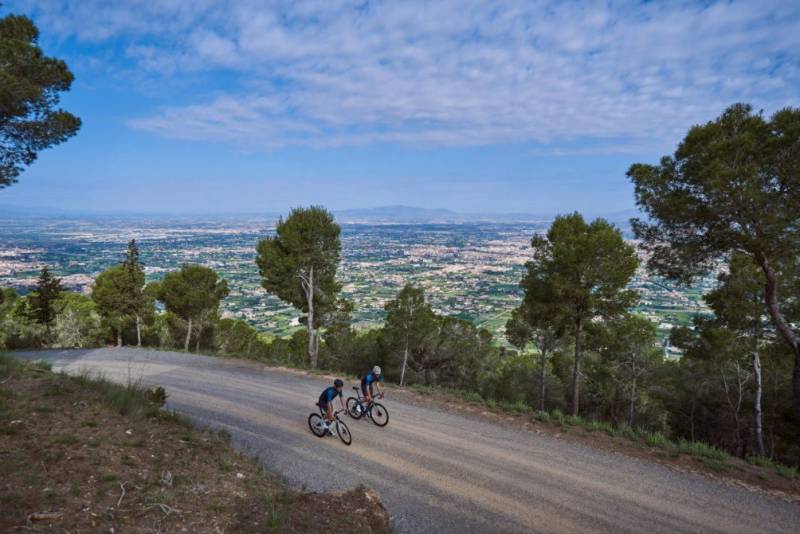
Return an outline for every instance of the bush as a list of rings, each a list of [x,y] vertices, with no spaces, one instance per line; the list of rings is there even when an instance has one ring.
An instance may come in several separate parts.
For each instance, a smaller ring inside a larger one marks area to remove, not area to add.
[[[551,419],[556,423],[562,426],[565,422],[565,417],[563,413],[559,410],[557,409],[552,411],[551,415]]]
[[[152,388],[145,391],[145,399],[150,403],[156,407],[161,408],[166,404],[166,400],[168,396],[164,388],[160,386]]]
[[[613,429],[612,425],[606,422],[593,420],[585,424],[586,429],[591,432],[601,431],[605,431],[610,434],[612,433]]]
[[[517,401],[512,403],[506,402],[500,403],[500,407],[504,410],[513,412],[518,413],[528,413],[532,410],[527,404],[521,401]]]
[[[483,403],[484,401],[483,397],[477,392],[473,391],[465,391],[462,395],[462,397],[465,401],[470,402]]]
[[[565,420],[566,424],[572,426],[583,426],[584,422],[582,418],[580,416],[574,415],[570,415],[565,418]]]
[[[535,417],[538,421],[543,422],[545,423],[550,421],[550,415],[548,412],[544,411],[538,411],[535,416]]]
[[[731,459],[731,455],[728,453],[718,448],[700,441],[696,441],[692,442],[684,439],[680,439],[675,446],[676,452],[692,456],[710,459],[710,460],[725,461]]]
[[[658,447],[662,448],[666,447],[670,445],[670,443],[664,435],[659,432],[652,432],[641,428],[636,431],[639,437],[647,446],[652,447]]]

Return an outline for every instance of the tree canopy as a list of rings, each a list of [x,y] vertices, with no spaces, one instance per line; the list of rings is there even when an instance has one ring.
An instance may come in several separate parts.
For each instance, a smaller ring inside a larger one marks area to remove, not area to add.
[[[533,260],[527,263],[527,272],[520,284],[525,292],[523,310],[527,313],[532,326],[548,323],[571,329],[575,340],[575,353],[572,392],[572,412],[577,415],[579,408],[579,393],[582,333],[585,322],[597,316],[613,317],[624,312],[638,300],[638,294],[625,288],[637,270],[638,260],[633,247],[624,242],[620,230],[601,218],[587,224],[579,213],[556,217],[545,236],[537,235],[532,238]]]
[[[308,208],[294,208],[286,220],[280,220],[276,227],[276,235],[258,241],[256,261],[264,290],[291,304],[305,314],[304,319],[308,333],[308,356],[312,368],[316,368],[319,349],[319,340],[317,331],[321,324],[321,320],[337,303],[336,297],[341,288],[336,278],[341,253],[340,228],[335,222],[332,214],[322,207],[312,206]]]
[[[200,329],[197,333],[198,341],[203,326],[208,320],[216,316],[220,302],[229,292],[227,281],[219,278],[216,272],[210,268],[194,264],[184,264],[180,270],[167,273],[162,281],[155,290],[158,295],[158,300],[164,303],[167,310],[187,322],[187,331],[184,345],[184,349],[188,351],[193,331],[193,324],[198,325]]]
[[[658,165],[633,164],[627,174],[634,183],[637,203],[650,220],[632,219],[633,229],[650,255],[648,266],[656,272],[684,283],[709,270],[717,260],[726,259],[734,251],[747,255],[760,269],[765,289],[765,304],[774,326],[794,353],[793,393],[796,416],[800,417],[800,339],[785,316],[789,298],[781,298],[780,285],[781,272],[794,270],[800,245],[800,142],[800,109],[787,108],[777,112],[768,120],[743,103],[730,106],[718,119],[691,128],[673,155],[663,157]]]
[[[52,275],[47,266],[44,266],[40,273],[35,291],[31,296],[31,305],[33,317],[37,322],[45,326],[48,332],[57,314],[56,303],[60,297],[63,291],[61,279]]]
[[[80,119],[58,107],[61,92],[69,91],[74,77],[63,60],[45,56],[38,44],[39,31],[28,17],[14,15],[8,15],[0,19],[0,189],[16,182],[23,169],[33,163],[40,151],[64,141],[76,134],[81,124]]]

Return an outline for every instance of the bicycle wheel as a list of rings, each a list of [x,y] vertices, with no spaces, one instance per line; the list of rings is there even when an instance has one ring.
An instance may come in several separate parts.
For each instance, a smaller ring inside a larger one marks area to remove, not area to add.
[[[387,410],[382,404],[375,402],[369,411],[370,417],[374,424],[380,427],[383,427],[387,425],[389,421],[389,415]]]
[[[309,427],[313,434],[321,438],[325,436],[326,430],[321,416],[317,413],[313,413],[309,415],[308,422]]]
[[[363,410],[360,404],[356,398],[351,396],[347,398],[346,405],[348,415],[354,419],[359,420],[363,415]]]
[[[337,434],[341,440],[344,444],[349,446],[352,442],[352,437],[349,430],[347,426],[343,421],[337,420],[336,423],[336,428]]]

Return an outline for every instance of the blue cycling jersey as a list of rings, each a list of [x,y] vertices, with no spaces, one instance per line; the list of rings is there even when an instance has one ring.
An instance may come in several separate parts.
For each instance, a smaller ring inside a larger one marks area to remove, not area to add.
[[[382,375],[376,375],[370,371],[363,377],[361,382],[363,386],[369,386],[374,382],[378,382],[382,380]]]
[[[336,387],[330,386],[323,391],[319,398],[319,404],[325,406],[335,399],[336,397],[341,395],[341,392],[336,390]]]

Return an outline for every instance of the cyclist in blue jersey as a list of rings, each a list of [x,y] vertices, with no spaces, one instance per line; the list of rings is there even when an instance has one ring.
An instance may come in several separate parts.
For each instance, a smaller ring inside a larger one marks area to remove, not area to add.
[[[318,404],[326,420],[330,422],[334,420],[333,400],[338,396],[341,404],[342,410],[345,410],[345,406],[342,393],[343,386],[344,384],[342,380],[337,378],[334,382],[334,385],[326,388],[319,397]]]
[[[377,387],[379,395],[383,395],[379,383],[382,379],[381,368],[376,365],[371,372],[366,373],[362,378],[361,385],[362,392],[367,402],[372,402],[374,394],[373,390],[373,386]]]

